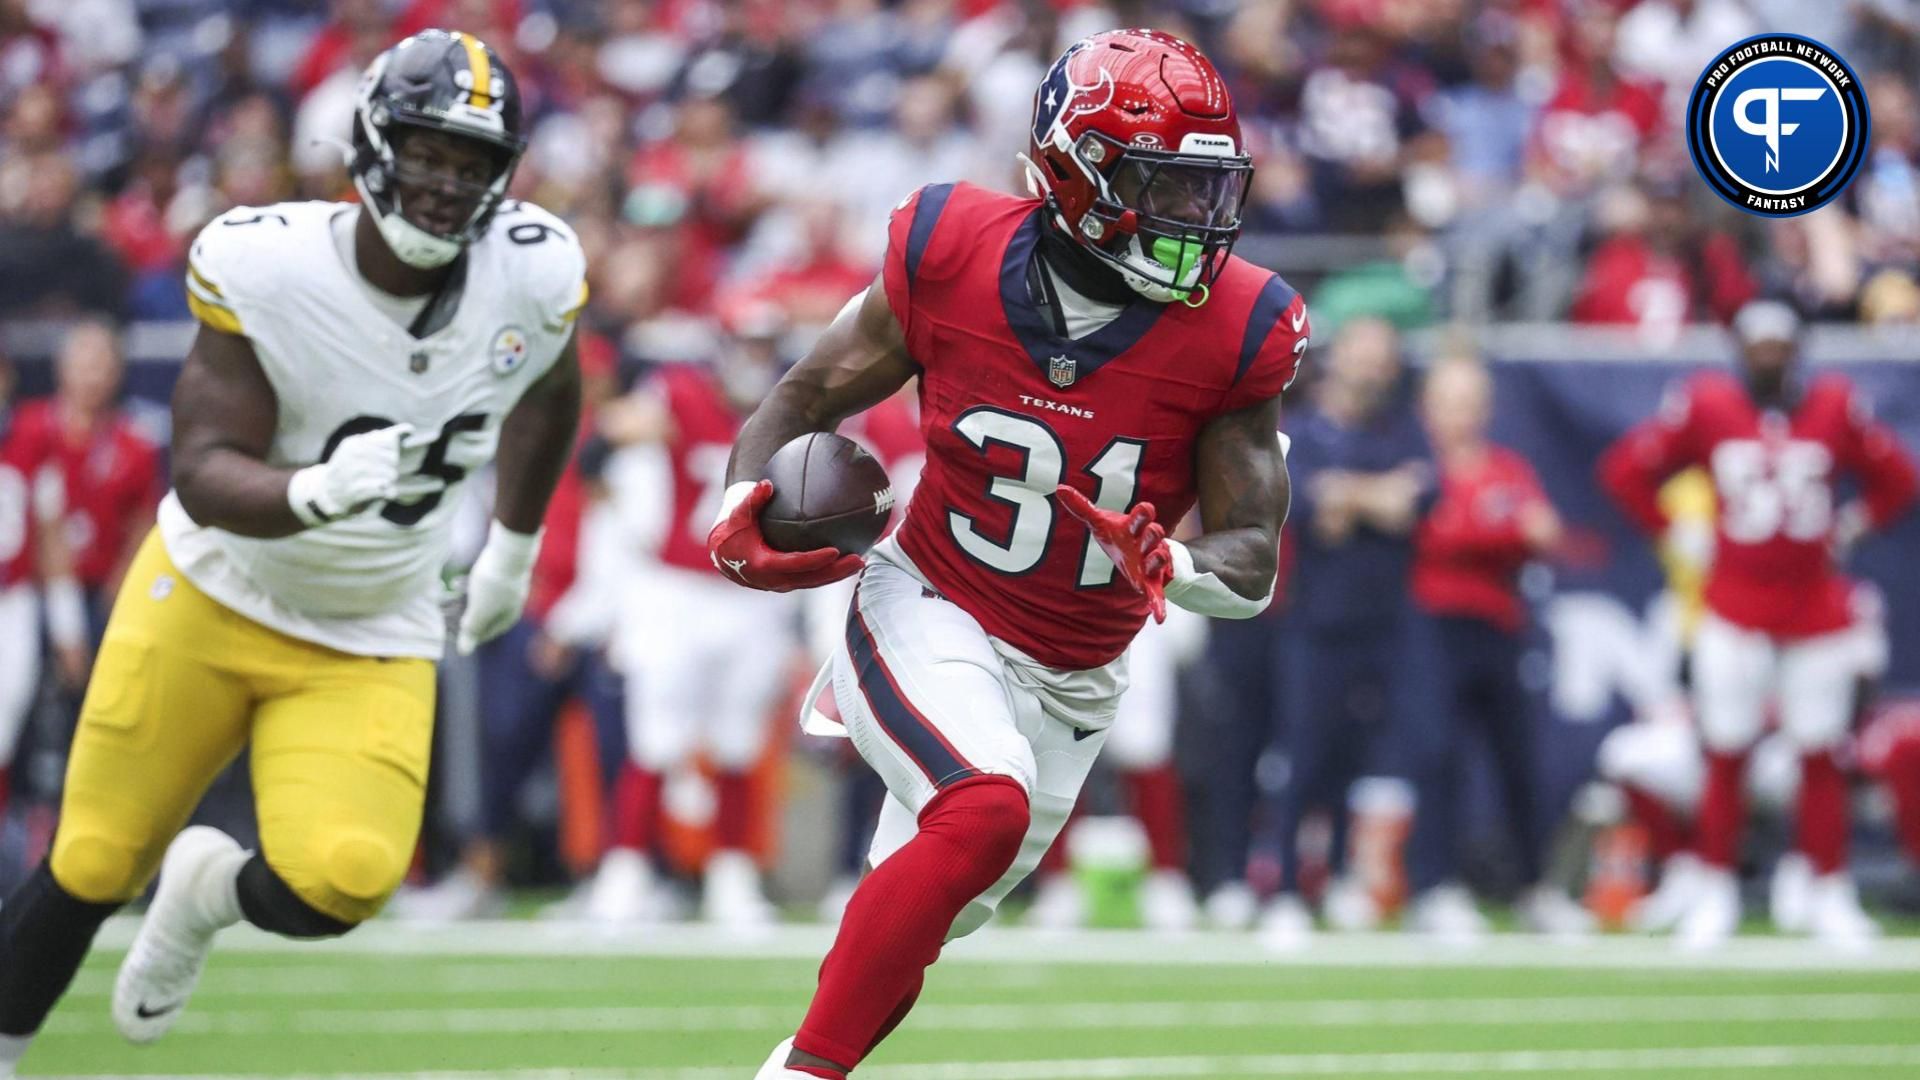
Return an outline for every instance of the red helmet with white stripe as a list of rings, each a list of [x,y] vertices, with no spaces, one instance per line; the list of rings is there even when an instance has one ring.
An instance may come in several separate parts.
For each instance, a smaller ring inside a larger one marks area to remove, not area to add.
[[[1056,60],[1037,91],[1028,168],[1030,190],[1047,201],[1059,225],[1081,245],[1116,267],[1135,291],[1162,302],[1201,293],[1224,264],[1240,228],[1241,207],[1252,173],[1232,99],[1218,70],[1192,44],[1155,30],[1116,30],[1081,39]]]

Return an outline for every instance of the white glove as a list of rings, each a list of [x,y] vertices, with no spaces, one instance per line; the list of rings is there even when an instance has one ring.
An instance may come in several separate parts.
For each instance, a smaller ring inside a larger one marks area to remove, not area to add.
[[[310,528],[358,514],[378,502],[394,498],[400,491],[400,478],[419,464],[406,459],[419,456],[411,453],[424,447],[411,425],[401,424],[344,438],[327,461],[298,470],[289,481],[288,500],[295,515]]]
[[[528,596],[534,564],[544,530],[531,535],[513,532],[496,520],[491,524],[487,540],[468,574],[466,602],[456,637],[456,648],[461,655],[470,654],[479,644],[501,635],[518,620]]]

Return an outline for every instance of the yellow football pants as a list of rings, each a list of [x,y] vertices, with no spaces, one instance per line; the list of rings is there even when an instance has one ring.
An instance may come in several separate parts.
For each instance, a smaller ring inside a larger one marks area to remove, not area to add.
[[[220,770],[248,744],[262,850],[269,866],[312,908],[349,924],[374,915],[406,874],[422,818],[434,703],[434,665],[420,658],[383,659],[346,654],[275,632],[199,592],[172,564],[156,531],[144,543],[119,592],[87,692],[69,761],[62,810],[51,858],[52,875],[70,894],[91,902],[124,902],[140,894],[156,872],[166,849]]]

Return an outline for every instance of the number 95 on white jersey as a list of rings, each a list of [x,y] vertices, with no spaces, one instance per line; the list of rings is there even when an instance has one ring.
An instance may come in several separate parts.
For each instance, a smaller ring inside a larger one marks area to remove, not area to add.
[[[529,386],[549,370],[571,336],[573,321],[585,300],[584,257],[572,232],[551,214],[524,202],[507,202],[485,235],[467,250],[459,302],[437,328],[417,338],[377,304],[334,240],[335,218],[359,212],[349,204],[310,202],[233,210],[207,226],[192,246],[187,282],[191,308],[206,328],[247,337],[275,393],[279,410],[268,462],[291,469],[326,460],[344,438],[396,424],[409,424],[429,443],[417,456],[418,494],[282,540],[253,540],[194,524],[171,493],[161,508],[161,526],[170,556],[201,590],[249,617],[291,635],[356,654],[439,657],[444,643],[438,579],[449,554],[451,516],[466,479],[495,456],[502,421]]]

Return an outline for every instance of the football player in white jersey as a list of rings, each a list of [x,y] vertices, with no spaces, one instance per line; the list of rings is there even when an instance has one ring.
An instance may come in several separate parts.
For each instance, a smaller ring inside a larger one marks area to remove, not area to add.
[[[201,324],[174,391],[173,488],[116,601],[73,743],[59,828],[49,858],[0,908],[0,1075],[8,1077],[109,913],[140,894],[158,869],[160,886],[115,984],[112,1015],[130,1040],[157,1039],[181,1013],[218,930],[241,920],[293,938],[337,936],[376,913],[407,871],[421,818],[434,702],[434,662],[444,651],[440,577],[462,480],[497,456],[495,520],[470,576],[456,643],[464,651],[510,626],[525,600],[545,506],[569,453],[580,405],[573,321],[585,299],[584,258],[572,232],[546,212],[504,196],[525,142],[518,89],[499,57],[471,35],[427,30],[375,59],[359,91],[350,164],[361,204],[303,203],[233,210],[208,225],[191,249],[189,303]],[[206,785],[248,746],[262,849],[251,853],[213,828],[182,829]]]

